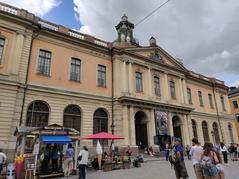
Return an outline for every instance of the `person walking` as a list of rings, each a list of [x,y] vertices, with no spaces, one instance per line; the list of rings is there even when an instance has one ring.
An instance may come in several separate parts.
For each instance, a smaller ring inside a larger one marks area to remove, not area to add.
[[[167,143],[166,142],[165,149],[165,153],[166,161],[168,161],[170,149],[170,145]]]
[[[83,150],[81,150],[78,157],[79,165],[79,179],[85,179],[86,177],[86,166],[88,163],[88,156],[89,158],[88,148],[85,146],[83,146]]]
[[[66,151],[64,163],[64,176],[68,177],[71,173],[72,171],[73,165],[74,149],[72,148],[72,144],[68,144],[68,149]]]
[[[204,179],[203,174],[202,168],[200,162],[201,164],[201,160],[200,158],[203,152],[203,148],[199,143],[197,138],[193,138],[192,141],[192,145],[191,149],[189,153],[190,154],[192,158],[194,171],[197,179]]]
[[[220,145],[220,150],[222,154],[224,159],[224,163],[228,165],[228,152],[227,148],[223,142],[221,142]]]
[[[175,141],[175,145],[172,150],[174,150],[176,155],[176,160],[173,165],[174,165],[175,174],[177,179],[183,178],[184,179],[188,178],[189,177],[187,171],[184,161],[184,153],[183,148],[181,144],[181,140],[180,138],[176,138]]]
[[[52,159],[52,171],[53,173],[57,173],[58,169],[58,161],[60,154],[59,156],[59,151],[57,145],[58,144],[54,144],[52,151],[52,157],[51,155]]]
[[[207,179],[219,179],[219,172],[216,166],[219,162],[219,160],[213,148],[213,147],[212,143],[205,143],[205,144],[203,148],[204,149],[202,154],[201,157],[201,163],[203,171],[204,178]]]
[[[4,154],[1,148],[0,151],[0,175],[1,177],[2,168],[3,170],[3,165],[6,161],[7,157],[5,153]]]

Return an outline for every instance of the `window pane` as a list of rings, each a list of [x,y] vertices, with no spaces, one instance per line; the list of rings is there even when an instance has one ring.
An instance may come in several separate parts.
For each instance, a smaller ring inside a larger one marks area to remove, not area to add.
[[[136,91],[141,92],[143,91],[142,75],[142,73],[138,72],[136,72]]]
[[[188,100],[189,104],[192,104],[192,102],[191,89],[189,88],[187,88],[187,92]]]
[[[238,104],[237,101],[233,101],[233,105],[234,109],[237,108],[238,108]]]
[[[170,81],[170,90],[171,96],[174,100],[176,97],[175,84],[175,82],[174,81]]]
[[[106,87],[106,67],[102,65],[98,65],[98,86]]]
[[[80,67],[81,61],[79,59],[73,58],[71,60],[71,67],[70,80],[76,81],[80,81],[80,75],[81,65]]]
[[[208,94],[209,102],[211,108],[213,108],[213,106],[212,95],[210,94]]]
[[[37,127],[43,127],[48,125],[49,109],[47,105],[44,102],[40,101],[34,101],[28,108],[27,113],[26,126]]]
[[[154,83],[155,91],[155,95],[160,96],[160,81],[159,77],[154,77]]]
[[[44,50],[40,50],[39,55],[38,70],[38,71],[40,74],[49,75],[50,73],[51,56],[51,52],[46,51]]]
[[[227,110],[226,109],[224,101],[224,97],[223,96],[219,97],[221,98],[221,103],[223,110]]]
[[[1,38],[0,39],[0,64],[1,64],[3,56],[3,52],[5,41],[5,39]]]
[[[63,125],[64,127],[73,128],[79,131],[80,133],[81,129],[81,113],[79,108],[75,105],[70,105],[65,109],[64,114]]]
[[[200,106],[204,106],[203,105],[202,92],[200,91],[198,91],[198,94]]]

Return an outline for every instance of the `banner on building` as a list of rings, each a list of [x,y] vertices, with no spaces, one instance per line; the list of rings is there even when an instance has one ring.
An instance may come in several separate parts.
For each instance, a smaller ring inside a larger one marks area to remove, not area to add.
[[[162,111],[158,110],[155,110],[155,118],[156,134],[159,135],[169,135],[168,120],[168,116],[167,112]]]

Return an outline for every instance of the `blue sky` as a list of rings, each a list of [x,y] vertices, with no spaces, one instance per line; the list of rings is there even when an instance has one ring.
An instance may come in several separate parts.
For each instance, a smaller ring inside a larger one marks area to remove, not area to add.
[[[75,13],[73,9],[74,5],[73,0],[63,0],[57,8],[53,8],[50,12],[44,15],[43,16],[42,18],[51,22],[65,26],[69,28],[78,30],[80,29],[80,25],[79,21],[75,18]]]

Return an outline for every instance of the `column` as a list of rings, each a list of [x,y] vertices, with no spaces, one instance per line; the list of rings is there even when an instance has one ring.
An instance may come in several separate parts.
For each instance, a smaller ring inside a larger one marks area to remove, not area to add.
[[[189,144],[190,144],[191,138],[190,137],[189,128],[190,126],[188,124],[188,119],[187,115],[183,115],[183,119],[182,122],[183,120],[184,132],[184,140],[186,145]]]
[[[133,92],[133,84],[134,86],[133,81],[133,76],[132,67],[132,63],[129,62],[128,67],[128,91],[131,95]]]
[[[149,146],[154,146],[154,136],[156,135],[155,126],[154,111],[155,110],[151,109],[149,111],[149,116],[148,129],[148,133],[149,137],[148,135]]]
[[[127,78],[126,63],[127,62],[123,61],[122,66],[122,82],[123,80],[122,85],[123,85],[122,89],[124,93],[127,92],[128,87],[128,83],[126,83],[130,80],[128,79]]]
[[[123,107],[123,112],[122,127],[122,135],[123,135],[125,139],[124,138],[124,143],[125,147],[127,145],[129,145],[130,141],[130,137],[129,132],[130,128],[129,130],[129,118],[128,113],[129,113],[128,109],[129,110],[127,106],[125,104]]]
[[[191,143],[191,139],[194,137],[193,134],[192,123],[191,119],[191,115],[186,115],[187,119],[189,132],[189,138]],[[197,127],[198,128],[198,124]],[[196,130],[198,131],[198,129]],[[198,134],[198,132],[196,133]]]
[[[188,100],[187,91],[186,81],[183,77],[182,82],[183,87],[184,99],[184,103],[187,104],[188,104]]]
[[[180,103],[184,103],[184,96],[182,82],[180,77],[178,81],[179,81],[179,94],[178,95],[179,97],[178,100],[179,98],[178,102]]]
[[[171,137],[174,136],[173,128],[172,115],[169,111],[168,114],[168,119],[169,129],[169,133],[171,134],[169,134]]]
[[[152,85],[152,79],[151,70],[152,69],[148,68],[148,80],[147,78],[148,84],[148,96],[151,97],[153,96]]]
[[[168,78],[168,74],[165,72],[163,75],[164,86],[163,90],[164,88],[164,95],[163,95],[165,100],[169,100],[169,91]]]
[[[128,114],[129,120],[129,124],[130,128],[129,126],[130,130],[130,145],[136,145],[135,134],[135,125],[134,114],[134,110],[133,106],[130,106],[129,111],[129,116]]]

